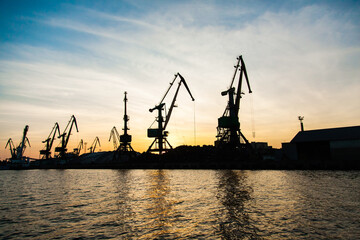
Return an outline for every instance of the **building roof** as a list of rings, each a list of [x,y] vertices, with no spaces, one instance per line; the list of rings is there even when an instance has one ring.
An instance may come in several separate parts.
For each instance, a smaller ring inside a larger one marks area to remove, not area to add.
[[[328,141],[349,140],[353,140],[360,139],[360,126],[354,126],[350,127],[344,127],[338,128],[322,129],[316,130],[302,131],[298,132],[296,136],[291,140],[291,143],[310,142]]]

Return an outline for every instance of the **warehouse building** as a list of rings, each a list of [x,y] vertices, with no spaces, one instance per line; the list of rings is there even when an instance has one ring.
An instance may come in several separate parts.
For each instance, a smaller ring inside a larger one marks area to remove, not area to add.
[[[292,139],[290,143],[284,143],[282,144],[284,155],[287,159],[296,161],[307,164],[324,165],[333,165],[331,164],[349,166],[356,165],[360,165],[360,126],[354,126],[350,127],[346,127],[314,130],[305,131],[301,131]]]

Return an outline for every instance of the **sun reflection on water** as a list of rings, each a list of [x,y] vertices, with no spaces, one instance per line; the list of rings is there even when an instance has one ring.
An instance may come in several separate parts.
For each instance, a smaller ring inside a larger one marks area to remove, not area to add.
[[[54,170],[47,171],[35,170],[33,171],[14,171],[2,172],[0,190],[0,239],[52,239],[56,238],[73,239],[248,239],[331,239],[343,237],[349,239],[353,239],[360,234],[360,226],[357,220],[360,216],[357,210],[360,206],[359,183],[359,172],[267,171],[212,170]]]

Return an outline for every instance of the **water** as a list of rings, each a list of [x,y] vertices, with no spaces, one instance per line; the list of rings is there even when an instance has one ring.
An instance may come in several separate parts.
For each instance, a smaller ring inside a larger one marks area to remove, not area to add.
[[[360,239],[360,172],[324,171],[242,171],[220,170],[29,170],[25,171],[0,171],[0,239],[7,239]]]

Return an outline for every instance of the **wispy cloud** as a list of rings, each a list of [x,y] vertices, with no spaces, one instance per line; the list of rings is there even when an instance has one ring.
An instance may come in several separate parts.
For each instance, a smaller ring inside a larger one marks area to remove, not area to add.
[[[47,136],[53,122],[62,120],[64,125],[71,114],[77,115],[81,124],[81,136],[92,138],[96,134],[105,141],[112,126],[117,125],[119,129],[122,124],[123,92],[128,90],[130,123],[135,147],[144,150],[151,140],[146,138],[146,130],[156,117],[147,110],[158,103],[176,72],[180,72],[185,77],[196,100],[196,124],[198,144],[211,144],[215,138],[217,119],[223,113],[227,100],[219,94],[227,88],[232,76],[236,55],[243,54],[253,90],[253,105],[255,118],[256,139],[251,138],[253,129],[252,124],[250,96],[246,93],[242,100],[241,119],[242,129],[251,140],[267,141],[278,147],[281,141],[288,141],[298,129],[297,115],[305,115],[305,127],[310,128],[331,127],[356,124],[360,116],[360,98],[359,67],[360,59],[359,28],[349,15],[341,19],[336,9],[315,5],[304,6],[298,9],[273,11],[246,7],[193,2],[167,4],[156,9],[129,14],[113,11],[107,11],[81,6],[68,6],[69,11],[32,19],[36,24],[57,33],[50,39],[57,39],[59,45],[46,43],[48,35],[44,34],[44,43],[36,45],[11,43],[3,44],[0,49],[8,58],[0,58],[0,115],[3,120],[0,129],[3,134],[1,144],[10,137],[6,122],[23,119],[14,129],[26,124],[33,114],[37,116],[30,124],[35,126],[45,118],[47,123],[33,140],[40,142],[39,135]],[[169,126],[170,140],[178,144],[193,144],[194,105],[183,88],[178,99],[179,109],[175,109]],[[34,109],[33,113],[24,109]]]

